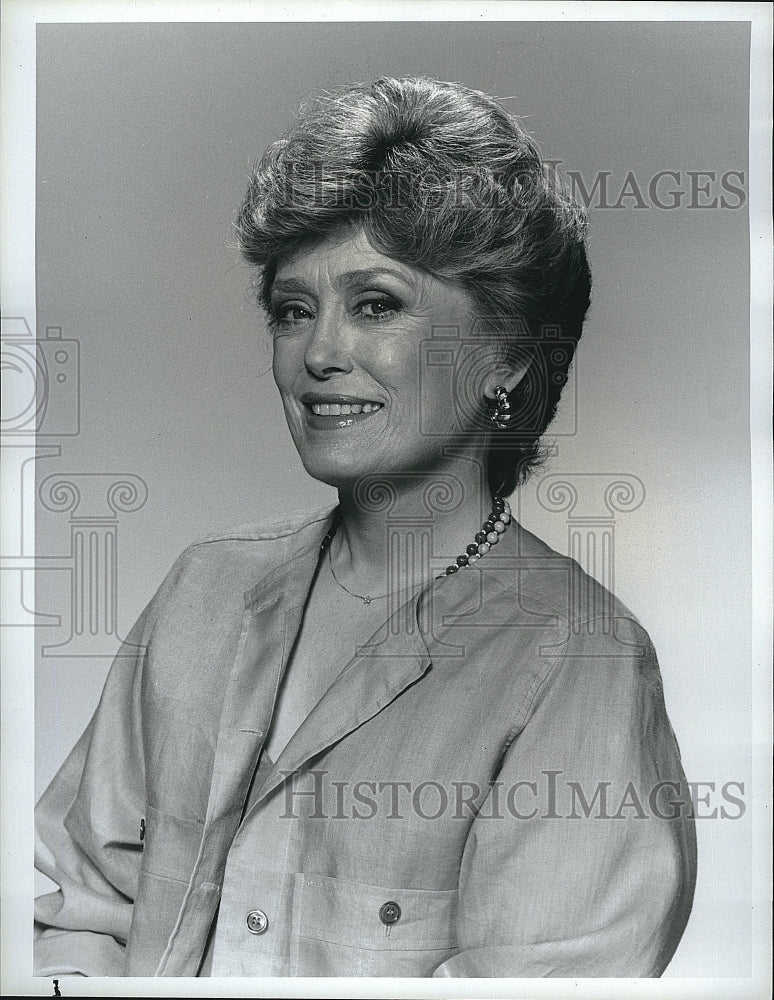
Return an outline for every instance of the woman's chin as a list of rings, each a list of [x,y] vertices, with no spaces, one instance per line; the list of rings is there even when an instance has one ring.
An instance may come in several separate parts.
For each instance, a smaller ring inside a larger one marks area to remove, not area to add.
[[[361,460],[337,461],[329,459],[323,461],[319,455],[305,457],[301,455],[302,462],[307,473],[313,478],[337,489],[346,491],[353,490],[364,477],[375,474],[375,470],[372,463],[366,463]]]

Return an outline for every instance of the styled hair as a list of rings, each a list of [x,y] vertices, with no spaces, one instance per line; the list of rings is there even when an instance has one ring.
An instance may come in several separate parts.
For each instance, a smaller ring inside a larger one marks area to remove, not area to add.
[[[255,169],[236,221],[238,244],[245,259],[259,269],[259,297],[266,310],[279,261],[349,225],[362,227],[373,247],[388,256],[463,287],[476,303],[480,326],[493,345],[492,364],[500,360],[530,362],[526,375],[511,395],[512,419],[508,429],[494,432],[486,460],[491,490],[510,494],[543,459],[539,440],[555,414],[589,303],[591,280],[585,249],[586,216],[544,166],[538,148],[516,119],[488,94],[456,84],[421,78],[381,79],[370,85],[352,85],[321,95],[303,107],[284,139],[272,143]]]

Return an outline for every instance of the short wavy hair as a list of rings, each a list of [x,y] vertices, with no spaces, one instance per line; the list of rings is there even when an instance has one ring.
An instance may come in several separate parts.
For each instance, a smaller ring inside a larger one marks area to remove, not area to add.
[[[492,360],[530,361],[527,373],[511,395],[513,417],[509,428],[492,434],[487,459],[487,475],[492,492],[511,493],[545,457],[539,440],[554,416],[589,306],[591,279],[585,248],[586,219],[583,210],[570,199],[554,174],[547,171],[535,142],[492,96],[457,84],[422,78],[383,78],[370,85],[351,85],[323,94],[302,107],[287,135],[270,146],[255,169],[235,224],[239,249],[247,262],[259,269],[259,299],[266,310],[279,261],[349,225],[361,226],[374,247],[386,255],[463,287],[475,301],[482,326],[497,344]]]

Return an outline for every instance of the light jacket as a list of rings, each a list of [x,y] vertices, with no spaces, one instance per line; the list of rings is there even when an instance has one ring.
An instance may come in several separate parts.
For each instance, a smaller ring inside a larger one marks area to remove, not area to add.
[[[37,866],[61,888],[36,901],[36,974],[191,976],[199,974],[215,916],[219,920],[212,974],[313,976],[659,976],[675,951],[690,911],[695,877],[695,843],[677,745],[665,711],[658,665],[648,636],[629,611],[578,567],[513,522],[497,547],[473,567],[434,582],[396,611],[348,664],[254,789],[247,812],[243,812],[332,511],[220,533],[188,548],[176,563],[115,659],[93,720],[38,804]]]

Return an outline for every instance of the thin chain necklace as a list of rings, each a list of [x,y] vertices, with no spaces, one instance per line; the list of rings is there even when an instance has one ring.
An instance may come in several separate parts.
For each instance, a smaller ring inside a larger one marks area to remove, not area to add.
[[[386,598],[389,594],[375,595],[366,595],[358,594],[352,591],[339,580],[335,573],[330,552],[330,546],[328,546],[328,564],[333,578],[337,585],[348,594],[353,597],[360,599],[364,605],[370,605],[372,601],[379,600]]]
[[[474,540],[466,548],[465,552],[459,555],[436,579],[455,574],[461,569],[469,568],[473,563],[481,558],[497,544],[512,518],[511,508],[508,500],[498,494],[493,498],[491,511]],[[332,525],[321,544],[321,551],[328,549],[328,562],[332,576],[336,584],[349,595],[362,601],[364,605],[369,605],[376,600],[384,599],[389,594],[375,595],[364,595],[353,592],[337,578],[330,553],[330,543],[335,534],[341,519],[340,509],[336,508]]]

